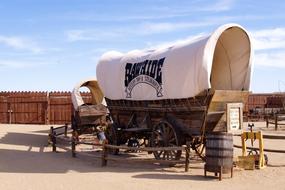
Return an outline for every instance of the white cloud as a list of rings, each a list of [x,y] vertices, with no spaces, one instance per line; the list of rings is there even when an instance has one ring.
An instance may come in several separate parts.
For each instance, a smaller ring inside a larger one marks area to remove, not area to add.
[[[162,19],[167,19],[180,17],[184,17],[200,13],[211,12],[219,12],[231,10],[234,6],[235,0],[218,0],[207,2],[209,1],[202,1],[200,0],[196,1],[188,1],[180,2],[170,6],[168,3],[152,2],[150,6],[142,7],[138,7],[140,8],[134,7],[137,11],[131,10],[126,14],[121,13],[119,14],[109,14],[109,12],[105,13],[89,12],[69,12],[64,14],[59,17],[56,17],[56,19],[72,20],[72,21],[76,20],[83,21],[94,21],[107,22],[111,21],[114,22],[137,21],[155,20]]]
[[[243,15],[241,16],[216,16],[206,17],[198,22],[197,21],[189,22],[147,22],[143,23],[139,26],[139,30],[136,30],[136,33],[141,34],[146,34],[144,35],[151,34],[161,33],[177,31],[195,28],[200,27],[204,27],[216,25],[220,25],[224,23],[243,20],[258,20],[265,19],[261,16],[251,15]]]
[[[122,28],[106,29],[81,29],[69,30],[65,32],[66,37],[68,41],[72,42],[79,41],[101,41],[116,40],[120,40],[123,38],[132,37],[136,37],[149,35],[158,34],[177,31],[189,29],[217,24],[220,21],[216,20],[210,20],[212,21],[196,22],[151,22],[143,23],[137,26],[131,26]]]
[[[106,31],[102,29],[103,30],[89,29],[80,29],[78,30],[69,30],[65,32],[65,34],[67,38],[67,40],[72,42],[79,41],[96,41],[105,40],[107,39],[119,37],[121,35],[120,31],[116,30],[112,30],[111,32]]]
[[[159,42],[155,43],[151,42],[147,42],[147,47],[148,45],[147,49],[154,49],[167,48],[172,46],[176,44],[187,43],[191,42],[192,40],[193,42],[202,38],[206,36],[206,33],[199,33],[201,34],[193,35],[189,36],[183,39],[176,40],[172,41]]]
[[[281,68],[285,68],[285,28],[280,27],[280,28],[269,29],[265,29],[253,31],[251,33],[253,40],[252,40],[255,52],[254,61],[255,65],[258,66],[274,67]]]
[[[211,5],[204,7],[199,8],[198,10],[201,11],[213,11],[217,12],[226,11],[230,10],[233,6],[235,1],[233,0],[220,0]]]
[[[66,32],[65,32],[67,37],[69,41],[77,41],[88,40],[92,37],[87,37],[86,34],[87,32],[83,30],[71,30]]]
[[[211,22],[189,22],[163,22],[149,23],[145,23],[141,25],[139,32],[140,34],[145,35],[160,33],[171,32],[176,31],[193,28],[198,27],[211,25],[215,23],[215,21]]]
[[[255,50],[263,50],[274,49],[285,48],[285,28],[277,28],[273,29],[265,29],[256,31],[252,31],[253,43]]]
[[[7,46],[11,47],[15,49],[21,50],[25,50],[30,51],[34,53],[39,53],[43,51],[36,43],[30,40],[18,37],[9,37],[0,35],[0,43],[1,43]]]
[[[39,66],[48,65],[57,64],[57,62],[50,62],[38,60],[14,60],[10,59],[8,60],[0,60],[0,69],[1,67],[10,68],[20,69],[25,68],[37,67]]]
[[[256,20],[263,19],[263,17],[252,15],[243,15],[241,16],[217,16],[207,17],[202,20],[198,22],[192,21],[194,22],[142,22],[138,24],[135,24],[123,27],[102,28],[92,29],[93,28],[87,29],[74,29],[66,31],[65,33],[67,40],[72,42],[77,41],[101,41],[113,39],[115,40],[128,37],[134,37],[148,35],[165,33],[178,31],[185,30],[189,30],[194,28],[211,26],[216,25],[221,25],[219,24],[224,23],[242,20]],[[225,4],[224,7],[228,7]]]
[[[279,68],[285,68],[285,51],[280,51],[278,52],[272,52],[260,53],[256,53],[254,60],[255,65],[258,66],[276,67]]]

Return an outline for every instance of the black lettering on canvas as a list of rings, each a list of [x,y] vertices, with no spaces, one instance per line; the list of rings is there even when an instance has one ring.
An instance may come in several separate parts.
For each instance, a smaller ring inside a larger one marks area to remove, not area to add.
[[[124,82],[126,90],[126,96],[127,98],[131,98],[132,89],[138,84],[141,83],[145,83],[152,86],[156,91],[157,95],[157,97],[161,97],[163,96],[162,91],[162,68],[164,63],[165,57],[158,60],[146,60],[141,62],[135,63],[127,63],[125,67],[125,80]]]

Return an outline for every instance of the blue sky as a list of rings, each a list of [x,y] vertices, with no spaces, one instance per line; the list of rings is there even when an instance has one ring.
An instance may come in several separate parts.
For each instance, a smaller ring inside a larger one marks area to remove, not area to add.
[[[49,91],[53,90],[60,91],[70,91],[76,83],[83,79],[96,75],[96,64],[100,56],[105,52],[111,50],[125,52],[135,49],[144,49],[158,46],[193,37],[210,33],[222,24],[233,22],[242,25],[252,34],[255,51],[254,68],[252,82],[252,92],[274,92],[285,91],[285,1],[280,0],[272,1],[263,0],[257,1],[235,0],[176,0],[87,0],[10,0],[0,2],[0,91],[19,91],[26,90]]]

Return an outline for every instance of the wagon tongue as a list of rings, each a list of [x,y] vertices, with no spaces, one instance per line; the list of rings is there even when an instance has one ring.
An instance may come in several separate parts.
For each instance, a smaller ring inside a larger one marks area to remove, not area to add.
[[[122,131],[129,132],[149,132],[152,130],[148,128],[143,128],[137,127],[139,128],[130,128],[122,129]]]

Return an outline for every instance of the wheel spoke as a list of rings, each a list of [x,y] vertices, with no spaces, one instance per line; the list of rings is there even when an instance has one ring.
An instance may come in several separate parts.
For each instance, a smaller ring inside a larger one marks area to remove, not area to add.
[[[170,131],[170,128],[166,125],[164,125],[164,129],[165,131],[164,132],[166,136],[168,136]]]
[[[153,135],[152,146],[159,147],[177,146],[179,145],[178,142],[179,142],[177,138],[176,133],[172,125],[165,121],[161,121],[156,127],[153,133]],[[156,159],[172,160],[179,159],[180,159],[182,151],[155,151],[153,152]]]
[[[205,143],[202,138],[199,138],[198,140],[198,138],[194,140],[194,144],[193,148],[197,155],[203,160],[205,160],[205,155],[204,151],[205,147]]]
[[[166,155],[166,151],[163,151],[163,159],[165,160]]]
[[[175,151],[170,151],[170,153],[171,159],[175,157]]]
[[[169,144],[171,144],[175,143],[176,145],[176,140],[174,136],[173,138],[169,139],[168,143],[169,141]],[[172,143],[172,142],[173,142],[174,143]]]
[[[161,156],[163,152],[164,151],[160,151],[158,155],[158,157],[162,157]]]

